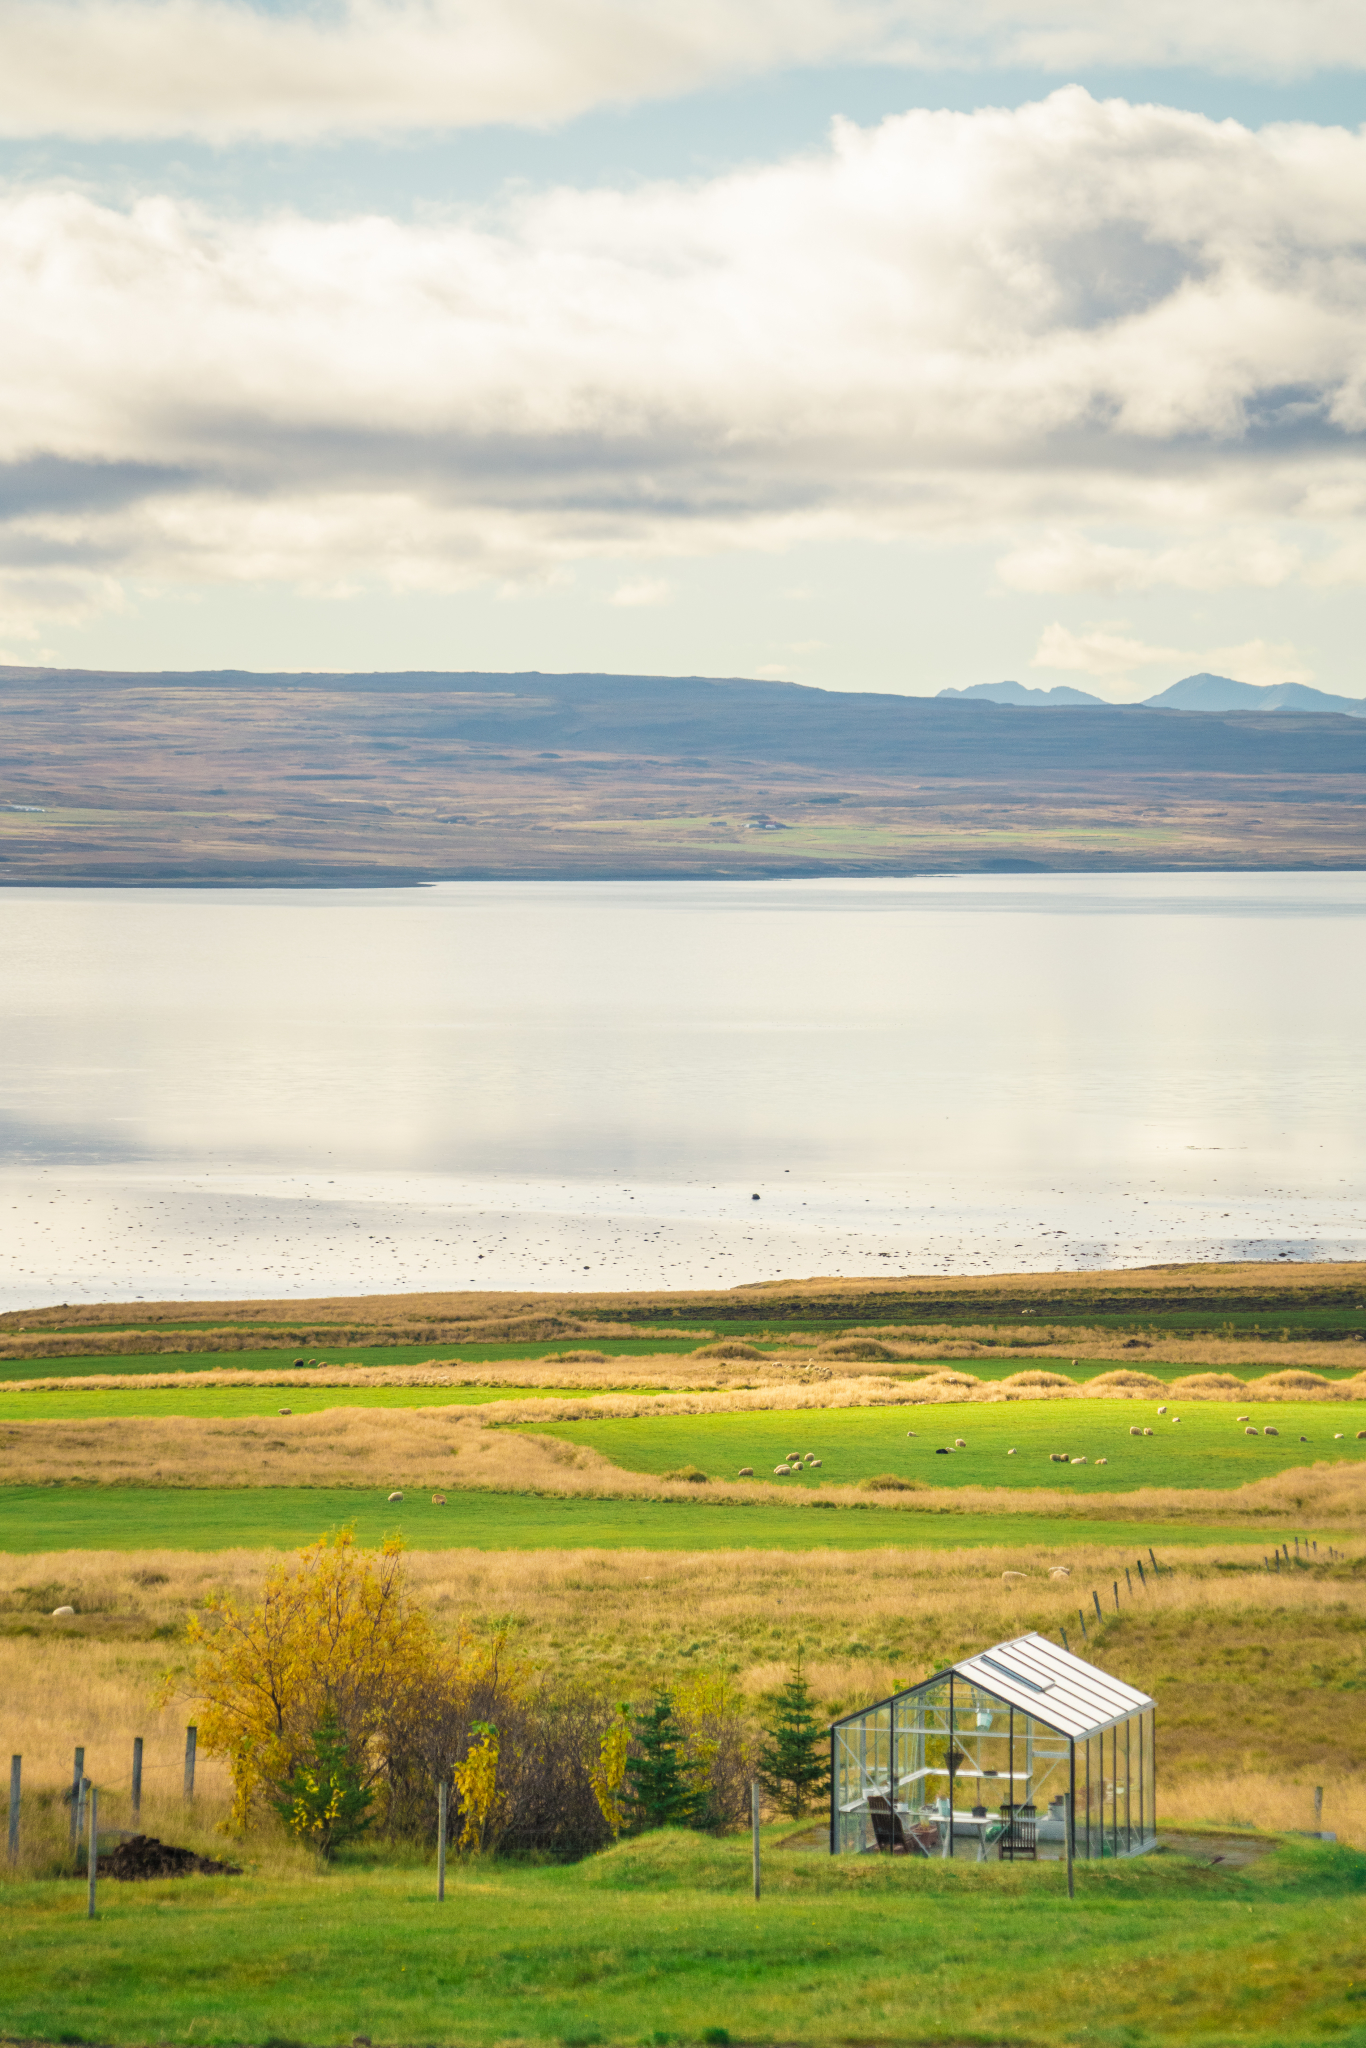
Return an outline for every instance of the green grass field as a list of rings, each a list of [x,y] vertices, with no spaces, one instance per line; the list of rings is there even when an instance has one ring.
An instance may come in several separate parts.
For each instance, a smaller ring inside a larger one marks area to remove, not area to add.
[[[286,1488],[148,1488],[0,1486],[0,1553],[25,1554],[72,1549],[159,1549],[290,1548],[313,1541],[327,1529],[350,1523],[367,1545],[397,1529],[412,1549],[627,1549],[656,1550],[942,1548],[984,1545],[1103,1544],[1135,1549],[1176,1543],[1265,1546],[1274,1540],[1261,1531],[1055,1516],[968,1514],[733,1503],[606,1500],[475,1492],[450,1492],[445,1508],[433,1507],[425,1494],[391,1506],[381,1490]]]
[[[446,1345],[376,1345],[301,1352],[283,1349],[142,1354],[92,1353],[74,1357],[0,1359],[0,1384],[7,1381],[111,1374],[130,1375],[228,1370],[275,1372],[294,1369],[301,1354],[307,1360],[325,1357],[328,1364],[373,1367],[425,1365],[437,1358],[458,1367],[523,1360],[553,1360],[562,1353],[590,1349],[608,1356],[639,1356],[643,1351],[682,1355],[698,1348],[699,1338],[651,1338],[605,1339]]]
[[[833,1483],[854,1484],[883,1472],[937,1486],[1059,1487],[1079,1492],[1126,1492],[1143,1485],[1220,1489],[1318,1461],[1366,1459],[1366,1445],[1355,1433],[1366,1426],[1366,1403],[1186,1403],[1177,1422],[1150,1401],[1070,1400],[786,1412],[760,1411],[536,1424],[537,1432],[593,1447],[626,1469],[661,1474],[694,1464],[714,1478],[731,1478],[747,1464],[779,1492]],[[773,1478],[773,1468],[790,1451],[813,1452],[823,1464],[785,1479]],[[1248,1438],[1237,1416],[1244,1413],[1281,1431],[1278,1438]],[[1049,1462],[1053,1450],[1087,1457],[1086,1465],[1064,1467]],[[936,1450],[962,1436],[968,1448],[941,1457]],[[1134,1424],[1153,1427],[1153,1438],[1130,1437]]]
[[[653,1835],[570,1869],[480,1866],[455,1872],[439,1905],[431,1867],[101,1885],[98,1919],[86,1922],[84,1884],[71,1881],[6,1888],[4,2029],[8,2038],[76,2043],[274,2044],[497,2044],[825,2043],[914,2043],[1006,2048],[1102,2043],[1104,2048],[1302,2048],[1311,2040],[1358,2048],[1366,2041],[1366,1972],[1361,1937],[1366,1857],[1349,1850],[1296,1844],[1239,1869],[1172,1853],[1079,1872],[1077,1898],[1069,1903],[1060,1866],[981,1867],[829,1856],[770,1846],[764,1899],[748,1897],[748,1841]]]
[[[156,1388],[0,1391],[0,1421],[83,1420],[115,1416],[177,1416],[210,1419],[271,1416],[287,1405],[298,1415],[342,1408],[406,1409],[481,1405],[500,1400],[527,1398],[579,1398],[570,1390],[510,1386],[496,1387],[363,1386],[353,1387],[203,1387],[189,1381],[184,1387]],[[631,1395],[647,1395],[655,1390],[632,1386]]]

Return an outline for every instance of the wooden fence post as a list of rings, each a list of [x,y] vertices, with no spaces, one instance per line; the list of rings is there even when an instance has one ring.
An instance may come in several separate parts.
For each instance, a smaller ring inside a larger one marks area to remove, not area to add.
[[[448,1788],[444,1777],[438,1787],[438,1902],[444,1901],[446,1869],[448,1817]]]
[[[84,1775],[84,1747],[77,1747],[74,1753],[73,1776],[71,1792],[71,1845],[74,1851],[76,1843],[79,1823],[77,1811],[82,1780]]]
[[[89,1830],[87,1856],[88,1868],[88,1898],[87,1917],[93,1920],[96,1916],[96,1895],[98,1856],[97,1788],[92,1782],[89,1787]]]
[[[132,1818],[136,1827],[140,1821],[143,1762],[143,1738],[135,1737],[133,1744],[132,1785],[131,1805],[132,1809]]]
[[[189,1725],[186,1729],[185,1762],[184,1767],[184,1797],[187,1803],[193,1800],[194,1793],[195,1769],[197,1741],[197,1726]]]
[[[760,1788],[759,1781],[753,1780],[751,1785],[752,1853],[753,1877],[753,1894],[756,1901],[761,1897]]]
[[[1065,1794],[1065,1818],[1067,1885],[1069,1898],[1075,1898],[1073,1803],[1071,1793]]]
[[[14,1753],[11,1760],[8,1824],[8,1860],[12,1865],[17,1861],[19,1844],[22,1756]]]

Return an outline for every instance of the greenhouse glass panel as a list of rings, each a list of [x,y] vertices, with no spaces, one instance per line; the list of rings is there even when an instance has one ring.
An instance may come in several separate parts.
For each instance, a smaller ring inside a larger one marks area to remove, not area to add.
[[[975,1655],[911,1688],[838,1722],[831,1730],[831,1852],[1035,1861],[1067,1856],[1070,1812],[1074,1855],[1086,1859],[1139,1853],[1154,1845],[1153,1701],[1035,1634]]]

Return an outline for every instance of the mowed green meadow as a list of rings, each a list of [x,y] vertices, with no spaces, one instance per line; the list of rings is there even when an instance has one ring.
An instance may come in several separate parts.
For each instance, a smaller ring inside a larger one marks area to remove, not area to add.
[[[1161,1415],[1157,1402],[1070,1398],[1062,1400],[792,1411],[758,1411],[541,1422],[525,1427],[595,1449],[625,1469],[659,1475],[694,1465],[713,1479],[731,1479],[746,1465],[778,1493],[830,1484],[850,1485],[884,1473],[936,1487],[979,1486],[1121,1493],[1145,1486],[1224,1489],[1312,1463],[1366,1460],[1366,1402],[1261,1403],[1189,1402]],[[777,1479],[773,1468],[793,1452],[819,1457],[821,1465]],[[1049,1461],[1053,1451],[1087,1460],[1062,1466]],[[1152,1428],[1153,1437],[1131,1436],[1134,1426]],[[1269,1425],[1280,1433],[1272,1438],[1259,1433]]]
[[[220,1419],[272,1416],[287,1406],[295,1414],[311,1414],[343,1408],[404,1410],[478,1406],[499,1400],[582,1398],[575,1390],[524,1386],[321,1386],[197,1386],[191,1379],[185,1387],[0,1391],[0,1421],[76,1421],[114,1417],[178,1417]],[[628,1392],[647,1396],[655,1390],[632,1386]]]
[[[1031,2048],[1057,2043],[1160,2048],[1366,2044],[1366,1968],[1361,1943],[1366,1857],[1348,1849],[1290,1845],[1245,1867],[1211,1867],[1209,1849],[1078,1870],[1076,1899],[1068,1900],[1061,1866],[961,1866],[921,1860],[841,1859],[778,1845],[768,1830],[766,1895],[749,1897],[748,1841],[654,1834],[567,1869],[475,1864],[454,1870],[440,1905],[431,1864],[102,1886],[93,1924],[80,1881],[6,1888],[4,2033],[25,2040],[143,2044],[426,2043],[478,2048],[514,2041],[591,2048],[589,2044],[907,2042]]]
[[[962,1514],[946,1511],[747,1503],[705,1498],[677,1502],[450,1490],[444,1508],[419,1493],[391,1506],[382,1490],[328,1488],[0,1486],[0,1552],[21,1555],[68,1550],[291,1548],[314,1542],[325,1530],[350,1526],[365,1545],[397,1532],[411,1549],[548,1550],[614,1549],[684,1551],[745,1550],[948,1549],[980,1545],[1047,1546],[1090,1544],[1133,1549],[1151,1544],[1263,1546],[1280,1539],[1261,1531],[1058,1515]]]

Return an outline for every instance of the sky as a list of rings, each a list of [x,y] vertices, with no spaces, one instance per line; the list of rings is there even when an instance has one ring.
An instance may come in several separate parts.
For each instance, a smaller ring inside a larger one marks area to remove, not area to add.
[[[1136,701],[1197,670],[1366,696],[1359,627],[1366,566],[1366,11],[1346,0],[1152,0],[1128,10],[1081,0],[659,0],[6,0],[0,47],[0,662],[128,668],[599,670],[782,677],[827,688],[922,693],[1009,678]]]

